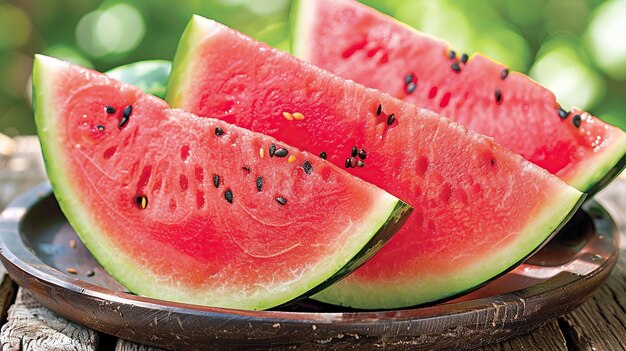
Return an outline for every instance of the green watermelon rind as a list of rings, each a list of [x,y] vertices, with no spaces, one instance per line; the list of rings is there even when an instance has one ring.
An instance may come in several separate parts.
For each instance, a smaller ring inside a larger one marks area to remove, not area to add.
[[[609,184],[613,179],[619,175],[626,166],[626,134],[623,133],[618,135],[612,135],[618,139],[613,139],[611,144],[599,154],[592,158],[580,163],[576,170],[570,173],[563,179],[569,184],[588,193],[588,199]]]
[[[288,21],[290,52],[293,55],[307,62],[309,58],[307,48],[308,46],[304,44],[309,42],[312,31],[306,29],[311,28],[312,24],[313,16],[305,16],[304,13],[311,10],[316,6],[313,6],[314,1],[305,1],[295,0],[292,2],[290,14]]]
[[[206,28],[208,32],[199,30],[202,26],[204,22],[202,17],[194,14],[192,18],[188,23],[182,35],[178,45],[173,62],[177,63],[172,68],[168,85],[166,100],[171,106],[180,106],[184,98],[181,92],[186,91],[185,81],[184,77],[188,77],[194,69],[193,63],[196,63],[189,58],[193,56],[194,48],[190,47],[188,43],[194,43],[198,41],[197,39],[210,35],[210,28]],[[212,30],[217,32],[217,29]]]
[[[154,284],[154,279],[136,264],[131,258],[124,254],[111,242],[106,239],[105,231],[99,224],[96,214],[88,212],[82,204],[89,199],[81,199],[80,193],[76,191],[72,174],[67,174],[67,169],[56,125],[58,111],[53,107],[60,101],[44,91],[54,91],[54,76],[59,68],[58,61],[37,54],[33,70],[33,82],[35,102],[35,118],[48,176],[56,198],[67,219],[91,253],[111,275],[131,291],[140,295],[181,302],[198,301],[191,299],[188,295],[197,295],[198,291],[167,290],[160,286]],[[357,233],[362,233],[362,241],[353,245],[346,245],[337,251],[333,257],[318,265],[309,277],[304,276],[288,287],[273,287],[276,291],[271,297],[264,299],[251,299],[247,305],[228,305],[229,301],[225,301],[224,307],[233,307],[245,309],[266,309],[307,296],[323,289],[351,272],[370,258],[388,241],[408,217],[412,210],[410,206],[384,191],[380,191],[380,195],[374,200],[375,206],[357,222],[353,222],[345,229]]]
[[[346,276],[371,259],[393,236],[401,227],[408,218],[413,210],[411,206],[400,200],[398,200],[396,204],[376,233],[367,243],[367,244],[360,249],[358,253],[340,268],[328,279],[310,288],[306,294],[287,302],[286,304],[302,298],[311,296],[325,289]]]
[[[168,80],[171,70],[171,62],[166,60],[143,60],[113,68],[105,73],[110,77],[135,86],[141,89],[145,92],[163,99],[165,98]]]
[[[596,156],[579,163],[575,169],[562,176],[563,180],[581,191],[589,194],[587,200],[611,182],[626,167],[626,134],[622,133],[618,135],[615,132],[613,143]],[[289,21],[290,32],[291,54],[305,61],[310,61],[310,50],[311,46],[306,44],[311,42],[310,37],[312,32],[310,28],[312,27],[317,5],[316,0],[294,0]],[[380,13],[380,15],[385,16],[401,26],[421,36],[429,36],[435,40],[442,41],[440,39],[418,30],[390,16]],[[495,61],[479,52],[471,56],[481,55],[490,60]],[[530,82],[541,85],[529,77]]]
[[[311,297],[325,303],[360,309],[382,309],[397,308],[398,306],[409,307],[448,300],[479,288],[508,272],[522,263],[545,245],[571,218],[585,200],[586,194],[579,192],[572,187],[567,187],[567,192],[562,193],[552,199],[551,203],[546,204],[540,209],[535,209],[535,221],[528,224],[521,234],[515,233],[518,241],[510,246],[511,250],[495,252],[495,250],[490,250],[491,257],[481,257],[474,266],[465,266],[453,276],[448,278],[444,281],[435,276],[420,280],[421,285],[416,286],[407,281],[385,282],[381,286],[367,285],[362,283],[349,286],[345,282],[339,285],[333,285]],[[385,299],[369,298],[371,296],[385,296]],[[544,233],[541,237],[533,233]],[[384,294],[376,292],[380,289]],[[339,286],[345,290],[339,290]]]

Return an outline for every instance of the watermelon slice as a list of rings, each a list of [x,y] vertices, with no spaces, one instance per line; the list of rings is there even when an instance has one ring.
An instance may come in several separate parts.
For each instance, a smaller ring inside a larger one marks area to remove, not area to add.
[[[348,277],[316,296],[321,300],[359,308],[392,308],[409,306],[445,298],[473,288],[511,268],[531,253],[565,222],[579,205],[581,193],[560,180],[492,141],[432,112],[401,101],[381,92],[345,80],[249,38],[216,22],[195,16],[186,29],[174,61],[168,88],[168,99],[172,105],[205,116],[213,116],[253,130],[263,132],[321,156],[367,181],[377,185],[412,205],[415,210],[403,228],[373,259]]]
[[[447,43],[417,31],[354,0],[307,0],[298,2],[294,8],[292,38],[294,55],[345,78],[386,92],[396,97],[442,114],[482,134],[494,137],[497,142],[519,154],[530,161],[556,175],[579,190],[593,194],[610,182],[626,165],[626,133],[579,109],[566,110],[560,107],[552,93],[523,74],[509,71],[506,67],[480,54],[470,56],[454,52]]]
[[[317,157],[260,134],[248,131],[213,119],[199,118],[183,111],[170,109],[164,101],[99,73],[43,56],[36,56],[33,77],[36,100],[36,120],[49,178],[61,208],[90,251],[108,271],[133,292],[155,298],[198,304],[247,309],[266,309],[319,290],[350,272],[380,249],[407,217],[410,207],[387,193],[354,177]]]

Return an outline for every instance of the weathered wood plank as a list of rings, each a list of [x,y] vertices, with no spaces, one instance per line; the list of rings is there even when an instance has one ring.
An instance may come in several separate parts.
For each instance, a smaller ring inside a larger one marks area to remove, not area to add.
[[[574,311],[566,315],[561,319],[567,328],[570,350],[626,350],[626,251],[622,250],[622,254],[614,271],[607,281],[593,297]]]
[[[3,351],[11,351],[15,350],[32,351],[48,350],[53,351],[93,351],[97,350],[99,336],[95,331],[88,329],[57,316],[37,302],[27,290],[19,289],[15,303],[9,308],[7,324],[3,325],[0,334],[0,343]]]
[[[162,349],[135,343],[133,342],[121,339],[118,339],[118,341],[115,347],[115,351],[167,351],[163,349]]]
[[[546,325],[533,331],[533,332],[496,344],[491,345],[476,349],[476,351],[515,351],[519,350],[538,351],[543,351],[547,350],[554,351],[568,351],[565,339],[558,325],[557,321],[551,321]]]
[[[0,324],[4,324],[6,320],[8,310],[10,306],[14,301],[17,288],[13,281],[9,277],[4,267],[0,263],[0,281],[1,279],[0,288]]]

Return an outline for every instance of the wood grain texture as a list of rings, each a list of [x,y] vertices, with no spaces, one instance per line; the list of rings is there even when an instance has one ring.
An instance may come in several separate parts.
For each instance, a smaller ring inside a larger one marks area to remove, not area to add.
[[[622,250],[622,254],[616,267],[607,281],[595,295],[581,306],[561,319],[562,325],[569,342],[570,350],[626,350],[626,252]]]
[[[3,324],[5,323],[7,317],[7,313],[9,308],[14,301],[17,287],[9,277],[4,267],[0,265],[0,323]]]
[[[136,343],[122,339],[118,339],[118,341],[115,347],[115,351],[166,351],[166,350]]]
[[[566,341],[561,331],[557,321],[552,321],[544,326],[528,334],[495,344],[476,349],[476,351],[515,351],[519,350],[532,351],[568,351]]]
[[[97,351],[98,339],[98,334],[94,331],[68,321],[55,315],[50,311],[42,306],[25,290],[19,289],[16,300],[9,310],[7,323],[3,325],[0,334],[0,343],[3,351],[12,351],[16,350],[31,351],[49,350],[54,351]]]

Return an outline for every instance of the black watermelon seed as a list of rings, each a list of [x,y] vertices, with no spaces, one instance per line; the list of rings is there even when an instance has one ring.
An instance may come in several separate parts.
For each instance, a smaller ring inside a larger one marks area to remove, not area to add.
[[[103,131],[105,130],[105,126],[100,124],[99,123],[96,127],[99,131]]]
[[[352,150],[351,151],[351,157],[356,157],[358,152],[358,150],[356,146],[353,146]]]
[[[128,123],[130,115],[131,115],[132,111],[132,105],[128,105],[128,106],[124,108],[123,113],[122,119],[120,120],[119,127],[120,129],[124,127]]]
[[[345,168],[351,168],[352,166],[351,162],[351,158],[347,158],[345,161]]]
[[[502,68],[501,75],[501,79],[503,80],[507,78],[509,73],[509,72],[508,68],[504,68],[503,70]]]
[[[224,134],[224,130],[219,127],[217,127],[216,126],[215,131],[216,136],[220,136]]]
[[[233,194],[231,190],[229,189],[224,192],[224,197],[229,203],[233,203]]]
[[[136,196],[135,200],[136,204],[140,209],[144,209],[146,208],[148,204],[148,200],[146,196],[142,195],[138,196]]]
[[[270,157],[274,157],[276,150],[276,145],[273,143],[272,143],[269,148],[269,153]]]
[[[284,148],[280,148],[275,151],[274,154],[277,157],[286,157],[288,154],[288,150]]]
[[[468,56],[466,53],[463,53],[461,57],[461,61],[464,65],[467,62],[469,57]]]
[[[310,174],[313,168],[310,162],[309,161],[305,161],[302,166],[306,174]]]
[[[264,183],[264,179],[260,176],[256,178],[256,187],[259,192],[263,190],[262,189]]]
[[[558,114],[561,119],[564,119],[568,117],[570,113],[571,112],[569,112],[565,110],[561,107],[559,107],[558,110]]]
[[[392,125],[395,121],[395,114],[390,114],[387,119],[387,125]]]
[[[365,164],[362,160],[358,160],[356,166],[357,164],[357,167],[361,168],[365,166]]]
[[[123,111],[123,117],[126,118],[130,117],[133,108],[132,105],[129,105],[125,107]]]
[[[319,154],[319,157],[325,160],[327,159],[327,153],[323,151]]]
[[[122,128],[128,123],[129,118],[125,117],[121,117],[123,118],[121,119],[118,127],[121,129]]]
[[[279,196],[280,197],[276,197],[276,201],[281,205],[286,205],[287,201],[288,200],[284,198]]]
[[[450,58],[448,59],[454,59],[456,56],[456,52],[454,50],[450,50],[449,53],[448,57]]]
[[[86,276],[91,277],[95,275],[95,272],[93,270],[89,270],[86,272]]]
[[[376,112],[376,115],[379,116],[382,114],[382,106],[383,105],[379,104]]]
[[[367,155],[365,150],[361,148],[361,149],[358,150],[358,154],[357,152],[359,158],[363,160],[367,158],[366,157]]]
[[[405,88],[407,94],[412,94],[416,89],[416,84],[413,82],[411,82],[407,84]]]
[[[499,89],[496,89],[495,92],[495,98],[497,103],[500,104],[501,104],[503,99],[502,96],[502,95]]]
[[[250,173],[251,171],[250,167],[246,165],[244,165],[243,167],[242,165],[242,171],[243,169],[246,173]]]
[[[220,176],[218,175],[213,175],[213,183],[216,188],[218,188],[220,183]]]
[[[580,127],[582,120],[580,115],[577,114],[573,117],[572,121],[575,127],[578,128]]]
[[[407,73],[404,78],[405,85],[406,84],[408,84],[414,81],[415,77],[413,73]]]
[[[116,109],[112,106],[105,106],[106,113],[109,114],[114,114],[116,111]]]
[[[452,70],[456,72],[460,72],[460,67],[458,63],[459,62],[453,62],[451,66]]]
[[[490,161],[491,165],[494,166],[495,166],[495,159],[491,158]]]

